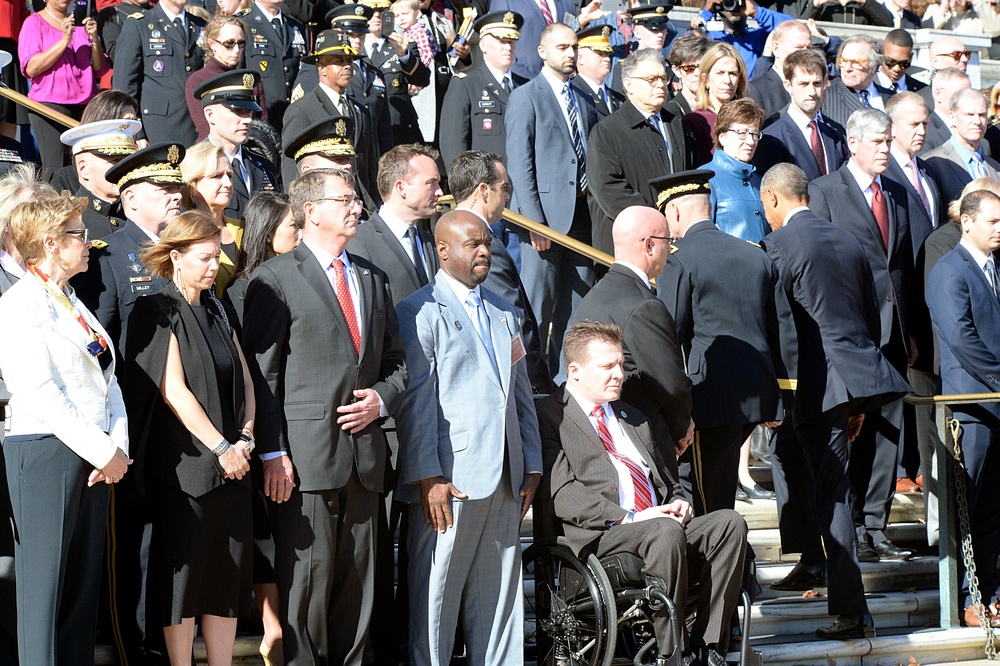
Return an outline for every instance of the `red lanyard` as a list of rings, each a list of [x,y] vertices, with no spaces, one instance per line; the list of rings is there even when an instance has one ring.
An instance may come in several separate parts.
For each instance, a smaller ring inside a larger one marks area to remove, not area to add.
[[[81,314],[76,310],[68,297],[60,290],[54,287],[51,283],[49,277],[32,264],[28,264],[26,269],[30,272],[40,281],[48,293],[60,304],[73,313],[76,319],[91,338],[92,341],[100,344],[100,351],[90,350],[95,356],[107,349],[107,343],[104,337],[92,329]]]

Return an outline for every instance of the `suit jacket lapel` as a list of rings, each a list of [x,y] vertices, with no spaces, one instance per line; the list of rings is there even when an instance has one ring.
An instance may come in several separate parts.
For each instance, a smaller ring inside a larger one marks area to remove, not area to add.
[[[508,313],[500,310],[485,298],[483,300],[490,323],[490,332],[499,375],[499,382],[505,395],[509,395],[511,384],[514,378],[514,370],[510,361],[511,357],[511,337],[507,322]]]
[[[479,336],[475,323],[471,319],[465,308],[444,278],[434,280],[434,296],[439,305],[441,314],[450,329],[462,340],[469,352],[487,376],[493,378],[494,383],[500,384],[484,345]]]
[[[623,430],[643,458],[650,471],[655,486],[660,493],[673,492],[673,484],[672,480],[664,478],[660,473],[656,463],[656,459],[650,446],[652,442],[642,436],[638,430],[630,424],[622,414],[627,414],[626,405],[620,402],[616,401],[610,404],[615,413]],[[662,501],[669,497],[665,496],[658,498]]]
[[[572,147],[572,138],[559,101],[556,97],[555,93],[544,78],[544,75],[538,75],[532,82],[540,89],[541,93],[540,97],[542,104],[548,105],[553,118],[557,118],[557,124],[562,128],[562,132],[569,143]]]
[[[349,254],[350,261],[359,287],[360,299],[360,308],[362,316],[367,323],[371,319],[366,316],[373,310],[373,289],[371,273],[368,268],[360,267],[355,261],[355,257]],[[359,359],[364,358],[366,351],[372,332],[366,325],[360,340],[360,346]]]
[[[416,270],[412,260],[398,238],[397,239],[388,226],[376,213],[371,218],[369,222],[373,224],[376,232],[381,236],[383,241],[404,268],[408,276],[412,281],[415,288],[420,284]]]
[[[304,278],[321,300],[325,303],[332,313],[335,324],[345,339],[351,342],[351,347],[353,351],[353,341],[342,309],[329,279],[313,253],[304,244],[300,244],[294,251],[299,264],[299,269]]]
[[[882,244],[881,230],[879,229],[878,224],[863,192],[851,173],[845,166],[839,170],[841,178],[845,185],[849,198],[853,200],[855,206],[861,214],[870,232],[880,245]],[[890,224],[890,247],[892,243],[892,233]]]
[[[993,290],[983,270],[977,265],[972,256],[963,246],[959,245],[955,247],[966,264],[967,269],[975,275],[974,280],[985,288],[986,295],[985,300],[991,302],[991,307],[1000,315],[1000,301],[994,295]],[[994,262],[997,262],[1000,258],[994,255]]]

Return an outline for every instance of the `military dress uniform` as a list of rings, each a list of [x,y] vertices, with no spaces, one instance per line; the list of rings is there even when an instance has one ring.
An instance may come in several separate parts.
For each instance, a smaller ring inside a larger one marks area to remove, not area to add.
[[[584,81],[582,76],[577,76],[572,79],[571,84],[575,91],[592,99],[601,119],[618,110],[627,99],[624,95],[610,86],[608,80],[603,81],[599,90],[594,90],[588,82]],[[609,39],[613,29],[608,25],[600,25],[586,28],[577,32],[579,49],[587,48],[600,53],[606,54],[610,59],[614,51]]]
[[[506,156],[506,134],[504,114],[510,93],[496,79],[490,69],[484,64],[466,72],[457,73],[451,80],[441,111],[441,116],[439,144],[443,160],[446,167],[462,153],[471,149],[482,150],[502,156]],[[481,17],[476,21],[475,28],[480,35],[492,35],[500,39],[518,39],[523,18],[515,12],[495,12]],[[511,90],[529,81],[509,71]]]
[[[205,20],[185,11],[183,28],[170,21],[162,7],[158,5],[144,14],[131,14],[122,27],[117,44],[118,55],[113,77],[113,87],[128,93],[137,99],[144,130],[151,144],[174,141],[186,146],[194,144],[197,140],[197,133],[186,102],[185,85],[190,73],[201,68],[204,63],[204,40]]]
[[[108,202],[82,187],[76,192],[75,196],[88,199],[88,204],[82,213],[82,220],[92,239],[102,239],[123,228],[125,224],[125,219],[119,202]]]
[[[117,42],[123,26],[127,19],[131,18],[140,19],[145,15],[143,9],[137,5],[124,2],[100,10],[97,17],[98,32],[102,45],[112,67],[117,51]]]
[[[269,122],[280,132],[284,113],[289,103],[298,72],[301,58],[307,54],[306,29],[301,22],[284,12],[277,19],[269,19],[255,2],[241,18],[247,29],[248,41],[243,56],[243,67],[258,72],[263,82]],[[279,21],[279,27],[274,26],[273,21]]]

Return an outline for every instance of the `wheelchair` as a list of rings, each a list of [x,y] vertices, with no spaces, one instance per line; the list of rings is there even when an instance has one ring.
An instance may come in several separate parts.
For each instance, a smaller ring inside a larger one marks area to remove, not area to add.
[[[678,610],[670,597],[662,580],[644,575],[642,558],[632,553],[615,553],[599,558],[593,554],[578,558],[561,535],[561,527],[541,497],[533,505],[535,542],[524,551],[522,559],[525,587],[525,663],[534,663],[538,666],[611,666],[615,664],[651,665],[658,653],[652,622],[653,615],[666,607],[675,646],[683,646],[682,631],[693,627],[697,598],[697,587],[689,587],[687,608]],[[753,560],[748,559],[739,604],[733,619],[733,637],[739,642],[740,666],[762,666],[762,657],[750,646],[750,619],[752,599],[748,590],[757,587]],[[680,647],[669,658],[669,666],[683,666]]]

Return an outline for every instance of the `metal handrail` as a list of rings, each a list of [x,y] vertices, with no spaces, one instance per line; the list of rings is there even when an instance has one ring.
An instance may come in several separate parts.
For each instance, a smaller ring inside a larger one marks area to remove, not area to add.
[[[73,128],[78,126],[80,122],[60,112],[54,110],[20,93],[0,84],[0,95],[25,107],[29,110],[37,114],[45,117],[68,128]]]

